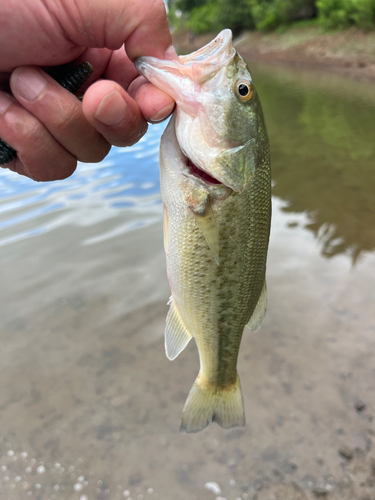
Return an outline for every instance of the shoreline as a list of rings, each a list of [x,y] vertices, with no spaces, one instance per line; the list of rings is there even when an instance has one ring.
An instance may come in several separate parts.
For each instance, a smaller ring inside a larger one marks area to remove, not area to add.
[[[352,29],[344,31],[324,33],[319,26],[310,27],[293,27],[282,33],[272,33],[246,32],[234,40],[234,44],[246,61],[264,63],[272,65],[291,67],[335,73],[354,80],[371,82],[375,83],[375,32],[365,33],[357,29]],[[177,50],[182,53],[189,53],[201,47],[213,39],[216,34],[212,33],[191,37],[187,31],[180,31],[172,34],[173,42]]]

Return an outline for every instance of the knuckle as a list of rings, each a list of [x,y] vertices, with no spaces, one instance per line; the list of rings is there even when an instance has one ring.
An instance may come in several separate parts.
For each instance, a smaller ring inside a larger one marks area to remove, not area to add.
[[[60,105],[58,112],[53,114],[53,127],[63,132],[64,131],[73,128],[75,129],[77,125],[83,125],[83,115],[79,101],[77,99],[77,103],[72,103],[68,106],[64,105]]]
[[[72,151],[79,161],[86,162],[100,162],[108,153],[111,147],[107,142],[94,128],[87,120],[82,110],[82,105],[76,98],[66,106],[61,103],[56,113],[54,113],[53,122],[49,127],[52,132],[68,150]]]
[[[96,163],[102,161],[108,154],[111,148],[111,144],[109,144],[105,138],[101,136],[99,140],[96,138],[88,143],[87,147],[84,148],[83,151],[78,154],[78,160],[82,162],[89,163]]]
[[[38,154],[39,150],[44,148],[47,141],[48,143],[49,134],[44,127],[38,120],[34,119],[29,119],[24,121],[24,123],[17,127],[14,132],[17,136],[18,148],[17,146],[18,155],[22,154],[26,152],[33,154]]]
[[[5,137],[17,152],[17,157],[12,163],[4,166],[24,175],[27,175],[38,181],[48,181],[64,179],[68,177],[75,171],[77,163],[77,159],[57,142],[46,128],[44,124],[30,114],[17,112],[12,114],[6,122],[7,130]]]
[[[128,127],[121,133],[107,137],[107,140],[112,144],[118,147],[127,147],[132,146],[138,142],[145,134],[147,132],[148,126],[147,122],[143,122],[140,124],[135,125],[132,127]]]
[[[68,152],[62,149],[60,145],[51,140],[50,136],[46,133],[30,132],[28,138],[29,140],[24,142],[24,147],[18,153],[18,157],[30,173],[33,179],[42,182],[66,179],[75,171],[77,163],[77,159]],[[28,141],[35,140],[33,145]]]
[[[55,175],[53,180],[63,180],[71,176],[75,171],[77,167],[77,160],[73,159],[69,162],[66,162],[66,164],[61,166],[57,171],[55,169]]]
[[[76,169],[77,164],[77,160],[70,156],[66,155],[61,155],[54,163],[52,167],[52,163],[47,161],[32,168],[26,163],[27,168],[31,172],[34,179],[41,182],[46,182],[50,181],[63,180],[69,177],[73,174]]]

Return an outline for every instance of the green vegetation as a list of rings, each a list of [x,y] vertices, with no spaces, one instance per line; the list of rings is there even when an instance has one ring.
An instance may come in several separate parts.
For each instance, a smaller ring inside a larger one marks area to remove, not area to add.
[[[314,19],[325,29],[339,29],[352,26],[356,26],[365,29],[373,29],[375,25],[375,0],[235,0],[178,0],[170,4],[170,21],[175,26],[183,25],[196,34],[200,34],[210,31],[218,31],[226,27],[231,29],[236,35],[243,30],[254,29],[262,31],[280,30],[298,22]],[[183,12],[181,17],[175,16],[178,11]]]
[[[221,27],[217,28],[218,24],[218,5],[216,4],[207,3],[194,9],[191,13],[186,23],[186,27],[192,30],[194,33],[199,34],[222,29]]]
[[[310,0],[274,0],[270,1],[256,0],[248,0],[251,7],[251,13],[253,17],[255,25],[258,30],[265,31],[273,30],[280,27],[288,25],[297,19],[311,18],[315,13],[314,2]]]
[[[317,0],[317,7],[319,11],[319,16],[322,26],[327,29],[343,28],[349,26],[357,26],[363,29],[373,28],[375,23],[375,0]]]

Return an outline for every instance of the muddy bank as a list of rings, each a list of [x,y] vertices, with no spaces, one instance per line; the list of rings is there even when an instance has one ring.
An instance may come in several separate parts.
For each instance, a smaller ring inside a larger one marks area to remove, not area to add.
[[[236,46],[245,60],[286,66],[304,68],[313,70],[334,72],[358,80],[375,82],[375,32],[365,33],[359,30],[349,30],[340,32],[328,33],[322,32],[321,28],[315,26],[306,28],[294,28],[282,33],[243,33],[236,41]],[[210,34],[194,37],[185,32],[178,32],[173,35],[173,41],[177,49],[183,53],[188,53],[197,49],[212,39],[215,34]]]

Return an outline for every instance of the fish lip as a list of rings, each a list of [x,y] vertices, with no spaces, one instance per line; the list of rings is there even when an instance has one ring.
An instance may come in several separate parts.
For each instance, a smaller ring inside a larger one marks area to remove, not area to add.
[[[176,113],[180,110],[194,119],[198,116],[200,110],[204,105],[204,101],[207,91],[199,91],[209,82],[211,91],[220,84],[222,78],[217,78],[225,69],[237,52],[232,46],[232,30],[226,29],[221,32],[210,42],[200,49],[186,56],[179,56],[178,60],[163,60],[147,56],[138,57],[135,61],[136,69],[154,85],[172,97],[176,102],[177,106]],[[193,152],[194,161],[190,160],[190,156],[185,152],[177,138],[178,145],[182,155],[189,160],[203,175],[201,176],[192,170],[184,172],[210,187],[220,185],[232,190],[237,190],[230,183],[230,179],[220,173],[219,179],[211,174],[212,159],[207,162],[203,161],[204,166],[197,162],[196,156]],[[208,182],[206,176],[210,177],[217,182]]]
[[[230,46],[231,50],[229,51],[228,56],[229,58],[236,50],[231,46],[232,42],[232,33],[230,29],[225,29],[218,34],[215,39],[196,51],[191,53],[191,54],[180,56],[179,57],[180,62],[184,65],[193,63],[198,62],[203,62],[208,64],[217,62],[217,61]]]
[[[149,80],[152,84],[171,96],[177,103],[181,107],[191,114],[195,115],[200,105],[199,93],[196,92],[196,87],[215,77],[215,75],[225,67],[234,56],[236,52],[232,45],[232,34],[231,30],[227,29],[219,33],[217,37],[205,46],[190,54],[183,56],[179,56],[178,60],[164,60],[149,56],[143,56],[136,58],[134,64],[139,73]]]
[[[224,65],[226,60],[232,58],[236,52],[232,45],[232,33],[230,29],[225,29],[218,34],[215,39],[196,51],[186,55],[180,55],[177,60],[175,59],[160,59],[150,56],[141,56],[135,59],[134,63],[137,70],[147,78],[145,71],[145,66],[160,70],[173,69],[183,72],[185,68],[190,66],[195,63],[207,65],[215,65],[220,64],[220,66]]]

